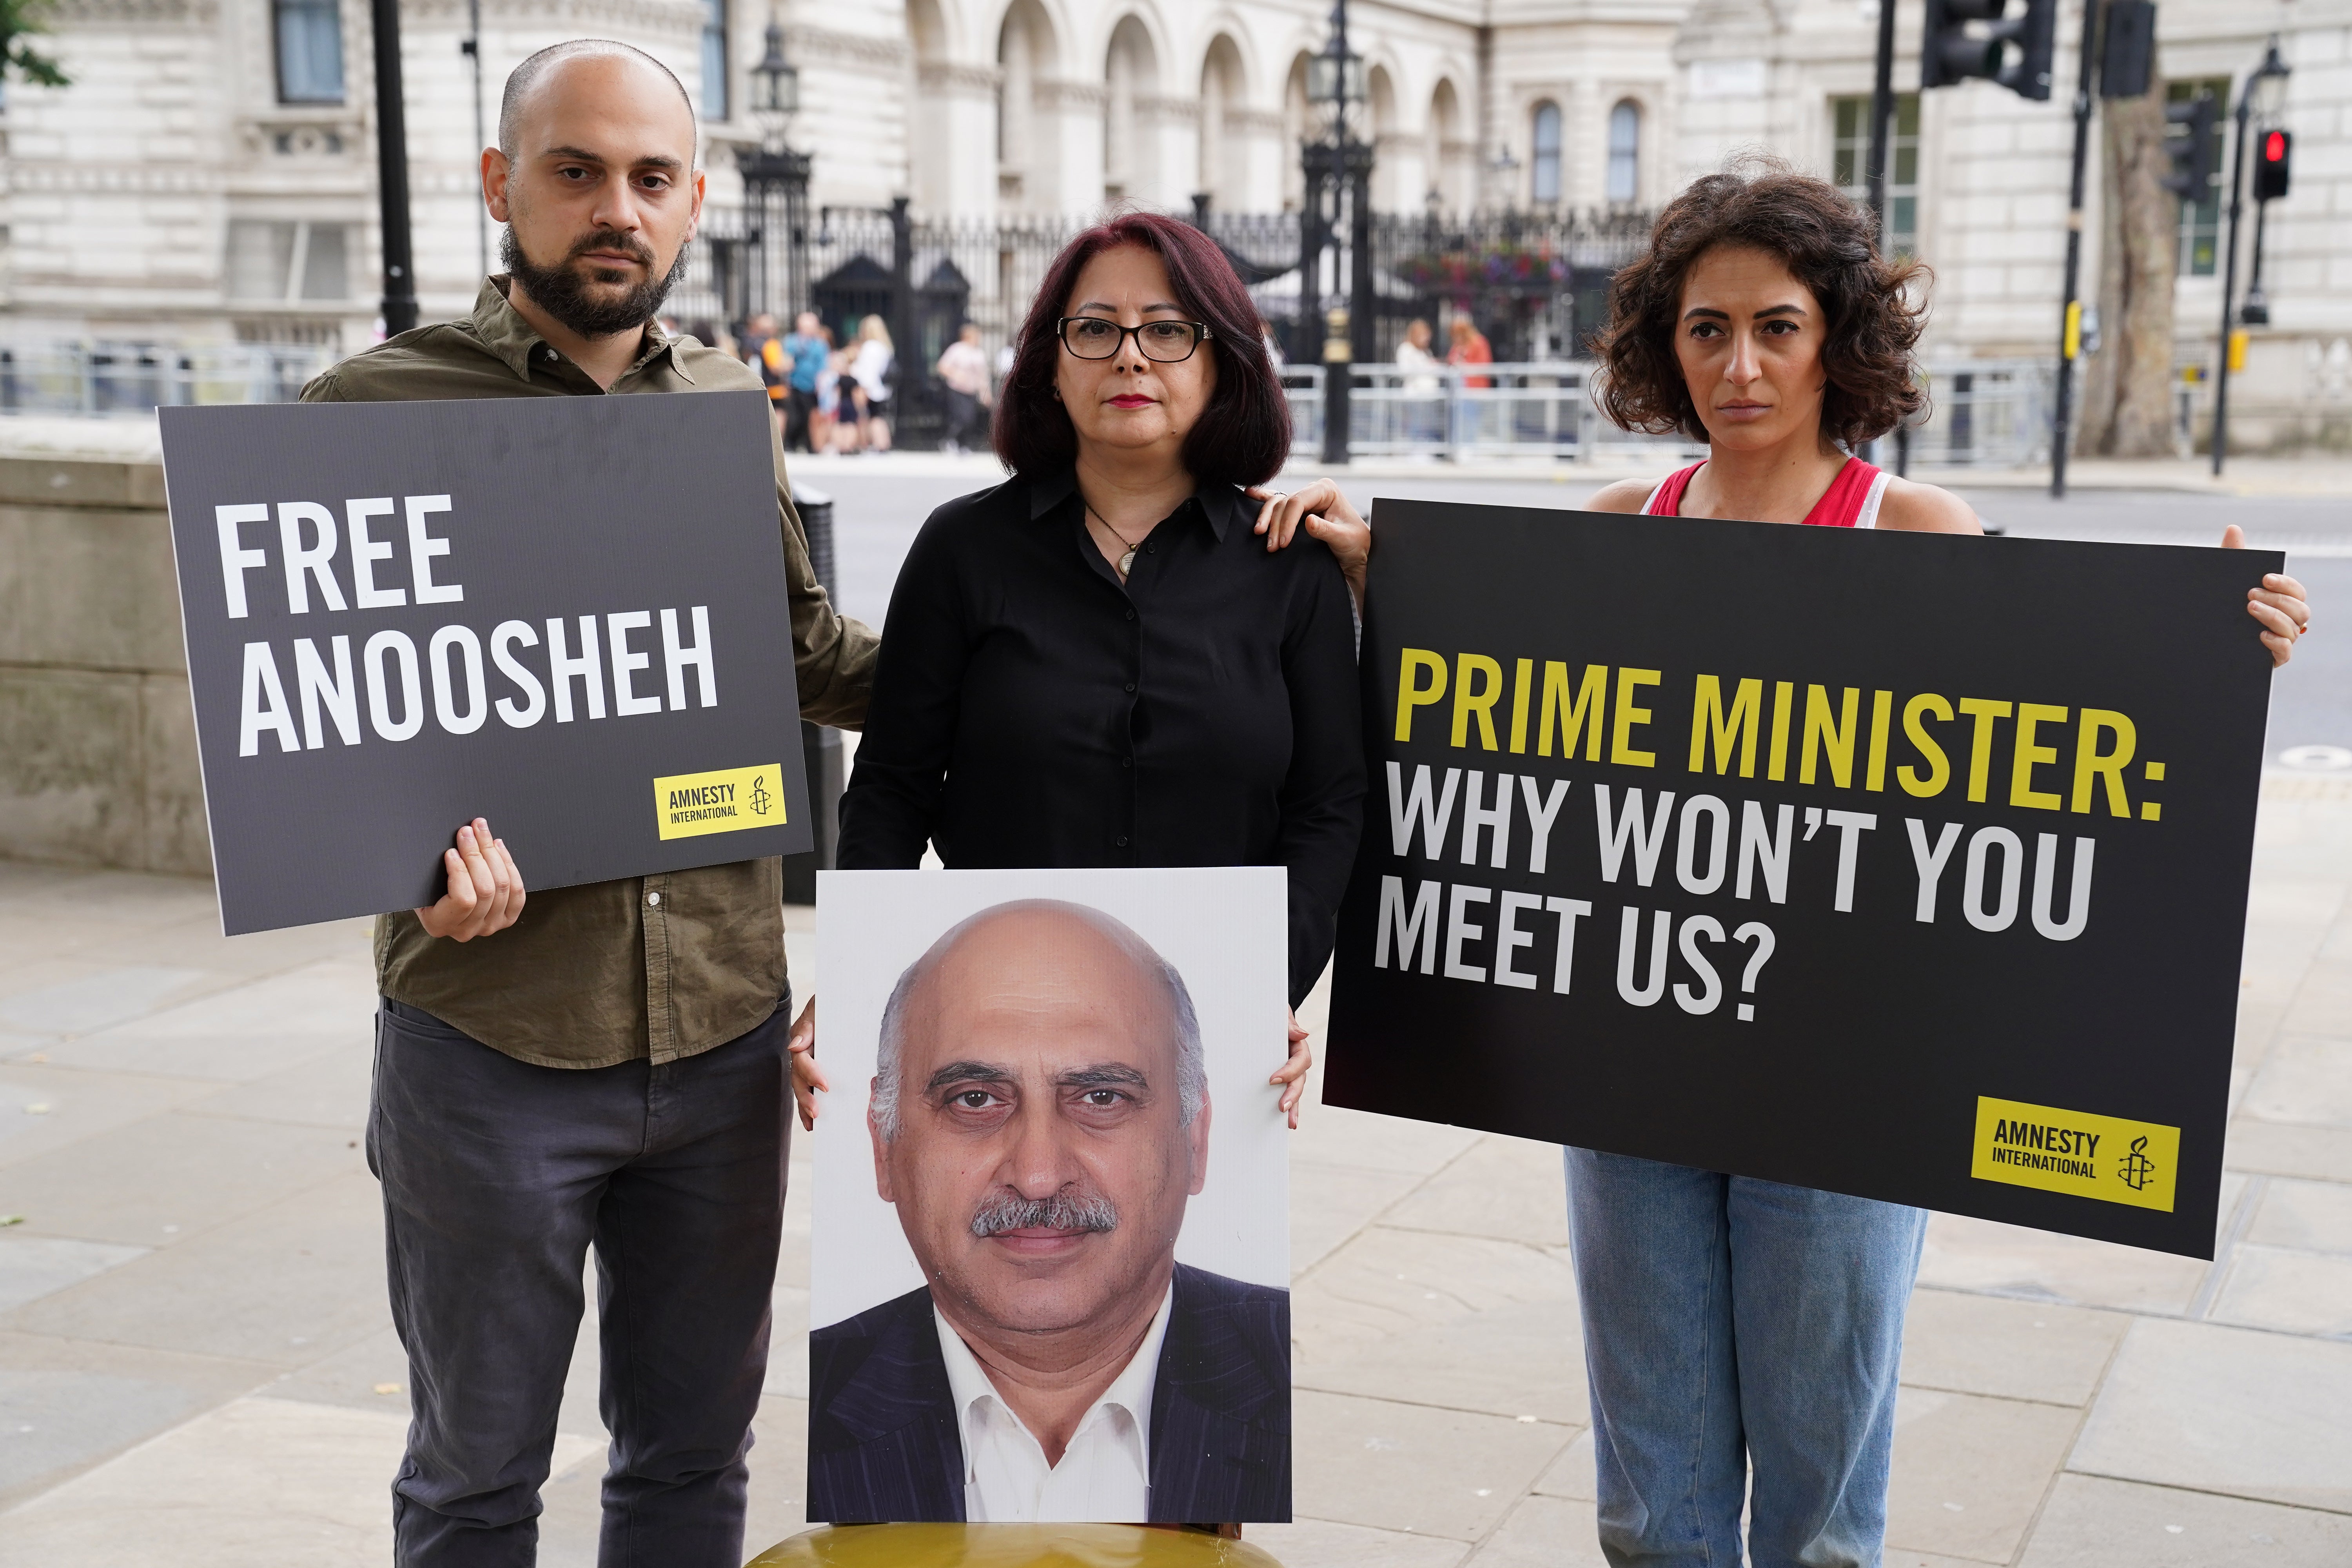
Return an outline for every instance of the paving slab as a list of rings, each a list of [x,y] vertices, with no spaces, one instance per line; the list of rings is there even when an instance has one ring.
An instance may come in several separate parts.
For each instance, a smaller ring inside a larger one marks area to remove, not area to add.
[[[2309,1034],[2291,1034],[2278,1040],[2248,1091],[2242,1109],[2244,1114],[2273,1122],[2352,1128],[2352,1037],[2336,1037]]]
[[[1906,1319],[1901,1379],[1905,1385],[2077,1406],[2088,1402],[2130,1320],[2123,1314],[1924,1288],[1914,1292]]]
[[[1252,1525],[1244,1528],[1244,1541],[1263,1547],[1286,1568],[1458,1568],[1472,1549],[1461,1541],[1301,1516],[1288,1525]]]
[[[103,1131],[9,1167],[6,1183],[8,1212],[22,1214],[27,1231],[144,1246],[175,1246],[340,1175],[364,1173],[364,1158],[353,1136],[341,1130],[249,1123],[235,1119],[167,1112]]]
[[[1295,1379],[1303,1386],[1486,1412],[1512,1419],[1529,1415],[1557,1426],[1581,1426],[1588,1413],[1573,1275],[1564,1253],[1478,1237],[1442,1237],[1372,1226],[1341,1248],[1294,1289]]]
[[[2060,1476],[2029,1546],[2019,1560],[2020,1568],[2341,1568],[2352,1560],[2352,1516],[2074,1474]]]
[[[96,1278],[58,1291],[0,1316],[0,1327],[268,1363],[291,1371],[374,1331],[387,1322],[379,1194],[373,1180],[360,1172],[331,1178],[173,1247],[159,1249]]]
[[[2352,1257],[2251,1244],[2237,1247],[2225,1279],[2208,1314],[2211,1321],[2303,1334],[2352,1336]]]
[[[1553,1427],[1502,1417],[1302,1390],[1293,1397],[1298,1454],[1294,1506],[1303,1515],[1475,1542],[1493,1529],[1564,1445],[1564,1434]]]
[[[388,1486],[402,1450],[405,1416],[259,1397],[233,1400],[10,1511],[0,1532],[0,1568],[152,1568],[166,1542],[174,1568],[380,1568],[392,1553]]]
[[[1490,1134],[1428,1180],[1383,1215],[1383,1223],[1401,1227],[1457,1235],[1485,1236],[1544,1247],[1565,1247],[1569,1244],[1564,1164],[1560,1146]]]
[[[133,1123],[213,1092],[208,1083],[136,1075],[85,1072],[47,1065],[46,1049],[24,1054],[43,1057],[43,1061],[20,1060],[0,1067],[0,1168],[6,1168],[68,1146],[94,1134]],[[13,1176],[7,1185],[9,1212],[22,1212]]]
[[[2247,1242],[2352,1256],[2352,1184],[2280,1179],[2268,1183],[2258,1211],[2246,1234]]]
[[[1888,1508],[1888,1542],[1904,1549],[2000,1563],[2011,1561],[2081,1421],[2081,1411],[2071,1407],[1906,1387],[1899,1390]]]
[[[270,1370],[263,1364],[0,1331],[0,1508],[15,1503],[268,1381]]]
[[[1578,1436],[1550,1464],[1531,1489],[1538,1493],[1591,1502],[1597,1501],[1597,1474],[1593,1436],[1589,1428]]]
[[[1332,1164],[1294,1156],[1290,1163],[1290,1208],[1293,1272],[1305,1272],[1358,1234],[1423,1179],[1414,1174],[1370,1167]]]
[[[1423,1176],[1440,1170],[1487,1135],[1471,1130],[1415,1121],[1322,1105],[1310,1091],[1316,1102],[1301,1111],[1301,1125],[1292,1141],[1293,1157],[1339,1165],[1369,1167]]]
[[[1468,1560],[1472,1568],[1609,1568],[1598,1541],[1594,1505],[1555,1496],[1530,1494],[1522,1500],[1502,1524],[1480,1544]]]
[[[2150,1311],[2186,1311],[2210,1268],[2203,1261],[2113,1244],[2038,1231],[1993,1221],[1938,1213],[1930,1218],[1918,1279],[1922,1286],[2059,1303]],[[2225,1192],[2221,1213],[2230,1211],[2230,1194]]]
[[[0,1312],[19,1306],[147,1255],[148,1248],[56,1237],[0,1235]]]
[[[2352,1514],[2352,1442],[2347,1442],[2347,1412],[2352,1410],[2352,1345],[2214,1324],[2145,1318],[2132,1324],[2066,1467],[2074,1471]]]
[[[153,1012],[83,1036],[53,1048],[52,1060],[62,1065],[244,1081],[271,1075],[330,1049],[371,1047],[376,994],[371,968],[350,962],[328,962],[244,983],[188,1003]]]
[[[331,1044],[291,1066],[246,1080],[207,1088],[203,1095],[179,1107],[192,1116],[229,1116],[250,1121],[282,1122],[343,1130],[348,1135],[363,1131],[369,1110],[373,1062],[373,1040],[364,1036]]]
[[[42,981],[32,972],[19,973],[18,980],[37,982],[0,996],[0,1024],[22,1034],[59,1037],[83,1034],[144,1015],[164,1002],[229,983],[235,978],[212,970],[149,965],[108,965],[66,963],[43,966],[52,977]]]
[[[2352,1184],[2352,1128],[2281,1124],[2241,1114],[2231,1122],[2224,1157],[2228,1166],[2238,1171]]]
[[[279,1372],[266,1390],[270,1397],[341,1405],[354,1409],[410,1414],[408,1363],[395,1331],[387,1324],[335,1349],[292,1372]]]

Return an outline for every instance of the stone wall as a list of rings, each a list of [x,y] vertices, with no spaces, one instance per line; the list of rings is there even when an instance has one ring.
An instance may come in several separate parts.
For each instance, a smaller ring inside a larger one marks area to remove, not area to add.
[[[161,467],[152,462],[0,457],[0,857],[201,875],[211,868]]]

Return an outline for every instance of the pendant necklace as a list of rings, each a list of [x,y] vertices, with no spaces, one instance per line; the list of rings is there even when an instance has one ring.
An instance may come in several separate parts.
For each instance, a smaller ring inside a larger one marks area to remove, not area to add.
[[[1128,547],[1116,564],[1116,569],[1122,583],[1129,577],[1141,541],[1130,542],[1088,503],[1083,503],[1087,513]]]

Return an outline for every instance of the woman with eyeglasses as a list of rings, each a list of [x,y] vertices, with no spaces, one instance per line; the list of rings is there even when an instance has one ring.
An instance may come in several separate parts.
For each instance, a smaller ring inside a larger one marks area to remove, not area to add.
[[[1261,486],[1276,475],[1290,448],[1291,418],[1259,332],[1257,310],[1221,249],[1197,228],[1158,215],[1132,213],[1081,233],[1053,262],[1024,325],[993,421],[993,446],[1013,477],[934,511],[909,552],[893,591],[869,713],[843,808],[838,862],[844,868],[915,868],[929,842],[949,868],[1281,865],[1289,872],[1288,962],[1294,1007],[1325,967],[1360,826],[1364,784],[1351,592],[1360,593],[1370,531],[1341,498],[1312,515]],[[1294,1018],[1290,1058],[1275,1077],[1294,1126],[1308,1058]]]

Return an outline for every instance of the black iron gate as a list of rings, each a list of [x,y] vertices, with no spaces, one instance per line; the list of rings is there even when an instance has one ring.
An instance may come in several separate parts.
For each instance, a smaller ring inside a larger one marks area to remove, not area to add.
[[[736,209],[706,208],[687,277],[672,297],[671,314],[698,337],[721,330],[739,338],[751,316],[770,310],[786,324],[798,310],[813,308],[845,347],[866,314],[888,323],[895,358],[895,444],[918,448],[936,446],[945,432],[945,392],[932,367],[964,321],[976,321],[992,353],[1015,332],[1047,265],[1086,220],[1060,216],[1006,215],[992,219],[916,217],[902,200],[887,208],[822,208],[803,233],[804,255],[785,257],[791,230]],[[1381,360],[1391,360],[1412,319],[1430,321],[1442,358],[1450,320],[1466,316],[1487,339],[1497,362],[1589,358],[1612,277],[1640,250],[1651,225],[1648,214],[1501,213],[1460,216],[1375,215],[1372,225],[1372,347]],[[1301,341],[1301,256],[1297,214],[1228,214],[1201,208],[1191,215],[1233,259],[1286,356],[1297,366],[1320,363],[1320,341]],[[1347,304],[1348,258],[1328,251],[1318,274],[1304,285],[1323,308]]]

